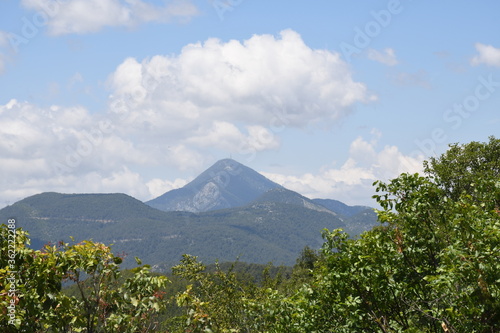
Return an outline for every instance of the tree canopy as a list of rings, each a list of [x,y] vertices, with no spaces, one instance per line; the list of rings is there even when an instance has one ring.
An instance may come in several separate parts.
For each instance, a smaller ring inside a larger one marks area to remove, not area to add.
[[[72,245],[65,243],[54,245],[48,244],[41,251],[28,248],[29,240],[27,233],[20,229],[16,230],[4,223],[0,228],[1,255],[0,262],[0,305],[3,312],[0,318],[0,326],[4,332],[146,332],[158,326],[156,316],[164,307],[163,296],[160,290],[169,281],[163,276],[152,276],[147,265],[139,266],[132,270],[132,276],[121,279],[122,272],[119,268],[122,258],[112,254],[109,246],[91,241],[85,241]],[[63,292],[62,285],[72,283],[76,285],[77,293],[74,297]]]

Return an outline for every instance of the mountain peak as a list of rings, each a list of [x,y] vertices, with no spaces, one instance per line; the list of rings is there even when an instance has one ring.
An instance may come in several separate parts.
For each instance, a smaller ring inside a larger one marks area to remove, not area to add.
[[[212,165],[212,167],[224,168],[231,169],[240,166],[244,165],[231,158],[226,158],[224,159],[219,160]]]
[[[181,211],[200,212],[226,208],[239,207],[251,202],[270,189],[281,188],[281,186],[273,182],[252,169],[232,159],[223,159],[218,161],[185,186],[181,188],[170,191],[145,203],[155,208],[166,211]]]

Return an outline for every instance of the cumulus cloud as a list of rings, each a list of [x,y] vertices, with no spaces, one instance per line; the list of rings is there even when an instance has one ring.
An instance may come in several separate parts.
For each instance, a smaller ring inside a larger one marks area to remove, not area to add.
[[[1,179],[0,201],[8,201],[44,191],[81,192],[89,191],[106,192],[118,191],[146,196],[149,192],[139,174],[123,168],[124,165],[139,165],[143,163],[152,163],[159,159],[153,153],[143,151],[129,140],[118,136],[109,121],[90,114],[84,107],[62,107],[56,106],[42,108],[27,102],[20,102],[13,99],[4,105],[0,105],[0,157],[0,173],[9,176]]]
[[[214,121],[210,128],[202,128],[193,136],[187,139],[186,142],[193,143],[200,147],[211,147],[220,149],[226,151],[237,151],[243,147],[248,147],[253,148],[256,152],[271,149],[275,149],[279,147],[278,138],[267,128],[260,126],[247,126],[247,134],[243,133],[234,124],[223,121]]]
[[[295,128],[332,125],[352,112],[357,103],[365,103],[375,99],[363,83],[354,81],[348,65],[343,61],[338,53],[312,49],[305,44],[299,34],[291,30],[284,30],[278,36],[266,35],[256,35],[244,41],[233,40],[226,42],[214,39],[185,46],[178,55],[157,55],[141,60],[130,58],[124,60],[109,77],[107,82],[110,90],[108,115],[119,129],[121,136],[140,136],[142,141],[155,145],[161,144],[170,147],[164,154],[170,156],[170,163],[202,161],[207,149],[216,149],[231,153],[253,157],[257,152],[278,149],[280,145],[279,133],[286,127]],[[180,157],[175,155],[174,151],[182,152]]]
[[[109,77],[107,84],[110,90],[108,111],[101,114],[76,105],[68,107],[57,106],[41,107],[31,103],[12,100],[0,107],[0,172],[9,176],[2,179],[0,188],[12,190],[0,191],[0,201],[12,201],[41,191],[75,192],[123,192],[146,200],[182,184],[183,180],[169,181],[147,172],[159,168],[187,170],[195,174],[221,154],[246,155],[240,160],[248,160],[259,152],[280,149],[280,133],[286,127],[303,129],[312,126],[332,125],[352,112],[357,103],[370,102],[373,98],[364,84],[353,80],[349,67],[338,54],[309,48],[295,31],[285,30],[278,36],[256,35],[247,40],[222,42],[216,39],[188,45],[177,55],[158,55],[139,61],[132,58],[125,59]],[[344,169],[329,174],[331,179],[345,179],[350,171],[347,164]],[[75,75],[74,82],[81,81],[81,75]]]
[[[395,52],[392,48],[387,48],[382,51],[383,52],[373,49],[369,49],[367,55],[368,59],[379,62],[388,66],[394,66],[398,64],[398,61],[396,57]]]
[[[198,130],[196,124],[204,124],[216,119],[234,123],[239,121],[248,125],[305,127],[312,123],[332,123],[350,113],[356,102],[366,102],[376,98],[369,94],[365,85],[354,81],[348,66],[341,59],[339,54],[323,50],[314,50],[305,45],[299,34],[291,30],[284,30],[277,39],[270,35],[256,35],[243,42],[233,40],[225,43],[215,39],[186,46],[178,56],[155,56],[140,62],[132,58],[126,59],[109,78],[109,84],[112,90],[111,109],[133,128],[138,129],[149,125],[152,133],[174,131],[181,128],[184,133]]]
[[[169,22],[176,19],[182,21],[186,21],[198,14],[197,8],[188,0],[175,0],[167,2],[164,6],[157,6],[145,1],[137,0],[45,0],[22,0],[22,4],[25,8],[44,13],[47,20],[48,32],[53,35],[78,34],[94,33],[106,27],[114,27],[118,26],[131,27],[144,23],[151,22]]]
[[[146,187],[147,186],[152,197],[157,197],[171,190],[176,189],[182,187],[188,183],[188,180],[178,178],[173,181],[160,179],[159,178],[155,178],[146,183]]]
[[[358,204],[375,206],[374,202],[369,200],[374,193],[373,182],[377,180],[385,181],[396,177],[400,174],[406,172],[413,173],[422,171],[423,156],[410,157],[405,155],[395,146],[386,146],[377,150],[377,140],[366,141],[363,137],[359,137],[351,143],[348,159],[339,166],[333,165],[327,166],[315,174],[310,173],[294,176],[271,173],[262,173],[268,178],[290,189],[312,198],[333,198],[349,204]]]
[[[471,65],[476,66],[482,64],[495,67],[500,67],[500,48],[496,48],[491,45],[487,45],[480,43],[475,43],[475,47],[479,54],[480,55],[474,56],[471,60]]]

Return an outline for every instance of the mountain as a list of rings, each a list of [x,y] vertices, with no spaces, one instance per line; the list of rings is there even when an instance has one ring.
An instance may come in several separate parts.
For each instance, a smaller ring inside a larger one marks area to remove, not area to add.
[[[336,200],[328,199],[309,199],[296,192],[283,188],[276,188],[266,192],[253,202],[256,203],[262,202],[267,203],[272,202],[279,203],[283,203],[333,215],[337,217],[343,224],[341,227],[350,235],[354,237],[378,224],[378,218],[373,208],[366,206],[350,206]]]
[[[16,225],[28,231],[34,248],[41,248],[45,243],[62,241],[72,243],[70,236],[77,242],[87,239],[112,245],[113,252],[117,254],[124,253],[128,255],[124,262],[124,267],[134,266],[134,255],[159,270],[168,270],[180,260],[184,253],[195,255],[205,262],[242,260],[246,262],[264,264],[271,262],[277,265],[293,265],[303,247],[319,248],[322,244],[321,229],[342,228],[353,237],[377,224],[376,215],[371,208],[362,209],[345,205],[339,202],[311,200],[297,193],[281,187],[252,170],[232,160],[221,160],[183,188],[187,195],[182,196],[173,191],[166,193],[162,198],[178,198],[174,206],[178,209],[184,207],[202,209],[206,211],[165,211],[154,208],[130,196],[118,193],[108,194],[65,194],[49,192],[28,197],[0,210],[0,220],[16,218]],[[216,186],[216,191],[203,191],[206,186]],[[163,205],[172,207],[173,203],[166,199]],[[339,211],[328,209],[341,207]],[[229,208],[214,209],[220,206]]]
[[[39,248],[48,242],[54,243],[60,241],[70,242],[70,236],[74,237],[77,242],[87,239],[114,245],[114,249],[120,252],[134,253],[141,242],[152,237],[162,237],[168,239],[179,233],[182,228],[177,220],[184,218],[182,213],[167,215],[163,212],[148,206],[136,199],[124,194],[63,194],[50,192],[31,196],[4,208],[0,212],[1,217],[15,217],[17,226],[29,232],[33,248]]]
[[[312,199],[311,201],[316,204],[326,208],[337,213],[345,223],[347,227],[346,227],[345,231],[352,235],[358,235],[378,224],[378,217],[373,208],[366,206],[357,205],[355,206],[349,206],[337,200],[329,199]]]
[[[220,209],[231,208],[242,206],[254,200],[270,189],[281,188],[281,186],[273,182],[255,171],[232,159],[224,159],[219,161],[202,173],[192,181],[183,187],[178,189],[172,190],[152,200],[145,202],[150,206],[165,211],[178,211],[201,212]]]
[[[124,266],[132,266],[134,256],[138,256],[146,263],[166,268],[178,263],[184,253],[196,255],[206,262],[221,261],[233,261],[239,258],[243,261],[265,264],[272,261],[277,264],[292,265],[303,247],[308,245],[317,249],[322,243],[320,231],[324,228],[346,227],[344,223],[331,212],[324,212],[288,203],[258,201],[242,207],[198,213],[182,212],[164,212],[148,206],[133,198],[123,194],[74,194],[42,193],[22,200],[12,205],[0,210],[0,218],[4,220],[15,216],[18,226],[28,231],[32,239],[32,246],[38,248],[49,242],[56,243],[60,241],[72,243],[70,236],[77,242],[88,239],[107,244],[113,244],[113,252],[129,254]]]
[[[310,199],[303,196],[296,192],[281,187],[269,190],[264,193],[254,201],[254,203],[263,202],[272,202],[281,203],[298,206],[304,208],[318,211],[323,212],[337,216],[337,213],[321,205],[317,204]]]
[[[342,215],[347,216],[353,216],[361,212],[372,208],[365,206],[350,206],[343,203],[337,200],[329,199],[312,199],[312,202],[325,207],[330,210]]]

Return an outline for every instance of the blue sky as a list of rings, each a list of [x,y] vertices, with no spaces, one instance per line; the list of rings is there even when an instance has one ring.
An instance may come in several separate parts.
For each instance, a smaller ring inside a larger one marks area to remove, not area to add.
[[[420,172],[423,159],[443,153],[451,142],[487,141],[489,135],[499,136],[500,116],[500,3],[496,1],[321,1],[309,2],[230,0],[189,1],[105,0],[3,0],[0,7],[0,207],[45,190],[67,193],[123,192],[145,201],[186,183],[219,159],[230,157],[311,198],[333,198],[352,204],[372,204],[373,180],[395,178],[400,172]]]

